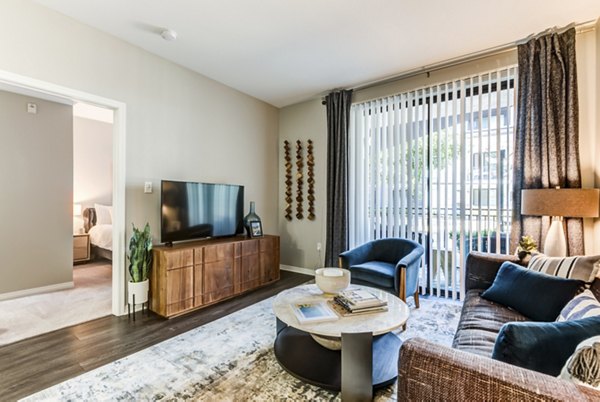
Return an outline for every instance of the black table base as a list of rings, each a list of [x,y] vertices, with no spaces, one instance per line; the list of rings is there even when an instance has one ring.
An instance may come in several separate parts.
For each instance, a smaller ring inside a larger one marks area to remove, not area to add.
[[[371,369],[372,375],[370,383],[373,387],[367,391],[372,395],[373,390],[393,384],[397,376],[398,359],[401,341],[395,334],[389,333],[374,337],[369,334],[342,334],[342,345],[347,345],[342,356],[342,352],[328,349],[317,343],[310,334],[288,326],[278,320],[278,333],[274,345],[275,356],[282,367],[292,375],[306,382],[329,390],[340,391],[348,390],[362,383],[361,388],[370,382],[360,378],[365,370]],[[368,353],[370,346],[372,353]]]

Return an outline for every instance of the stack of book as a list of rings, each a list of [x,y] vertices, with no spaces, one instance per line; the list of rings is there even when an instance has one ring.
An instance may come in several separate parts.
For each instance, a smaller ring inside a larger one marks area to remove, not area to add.
[[[388,311],[387,302],[381,299],[374,294],[367,290],[361,289],[353,289],[344,291],[334,297],[334,307],[339,307],[335,310],[346,315],[354,315],[370,313],[375,313]]]

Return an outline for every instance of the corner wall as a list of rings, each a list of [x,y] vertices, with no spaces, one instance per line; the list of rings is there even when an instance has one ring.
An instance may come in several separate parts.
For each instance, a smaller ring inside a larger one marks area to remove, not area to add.
[[[72,110],[71,106],[7,92],[0,91],[0,212],[0,294],[16,292],[26,289],[61,285],[62,288],[72,286],[73,253],[72,242],[72,197],[73,185]],[[28,102],[37,104],[37,114],[27,113]]]
[[[295,267],[314,269],[323,265],[325,249],[325,231],[327,159],[327,140],[326,109],[319,98],[287,107],[281,109],[279,116],[279,204],[278,214],[281,243],[281,263]],[[296,140],[302,140],[306,162],[306,147],[308,138],[313,141],[315,161],[315,220],[311,221],[306,218],[308,204],[306,200],[307,194],[307,178],[305,173],[303,191],[305,217],[301,220],[296,219],[296,171],[295,162]],[[292,163],[293,189],[293,218],[290,222],[285,219],[285,162],[283,149],[285,140],[290,142]],[[321,252],[317,251],[317,243],[321,243],[322,247]]]

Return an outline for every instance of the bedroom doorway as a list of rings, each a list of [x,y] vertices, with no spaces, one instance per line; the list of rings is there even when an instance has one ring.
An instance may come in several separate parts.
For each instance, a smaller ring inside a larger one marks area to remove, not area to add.
[[[112,314],[112,241],[113,157],[113,134],[114,112],[109,109],[77,101],[73,106],[73,267],[73,280],[75,289],[93,308],[81,313],[80,318],[82,322]]]
[[[126,103],[90,93],[2,70],[0,70],[0,88],[25,95],[70,104],[80,102],[101,107],[113,111],[112,146],[113,161],[112,166],[113,189],[112,198],[112,260],[111,313],[118,316],[126,314],[126,285],[127,277],[125,260],[126,230],[125,226],[126,178]],[[45,289],[40,288],[0,295],[0,301],[28,295],[36,295]],[[51,290],[66,289],[60,285]],[[65,207],[72,211],[73,205],[66,205]]]

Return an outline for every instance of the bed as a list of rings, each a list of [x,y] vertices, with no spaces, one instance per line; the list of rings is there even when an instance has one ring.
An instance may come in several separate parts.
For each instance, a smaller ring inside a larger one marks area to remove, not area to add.
[[[84,228],[85,232],[89,234],[90,238],[92,258],[104,258],[112,261],[112,221],[104,219],[98,224],[98,214],[95,208],[86,208],[83,212]]]

